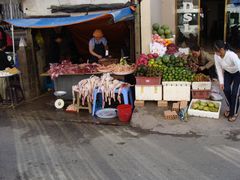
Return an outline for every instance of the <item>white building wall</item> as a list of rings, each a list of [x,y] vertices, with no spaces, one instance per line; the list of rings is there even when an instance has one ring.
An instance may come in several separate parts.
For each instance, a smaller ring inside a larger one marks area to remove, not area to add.
[[[90,4],[101,4],[106,3],[104,4],[115,3],[126,3],[130,0],[110,0],[112,1],[106,0],[23,0],[22,2],[23,6],[23,10],[26,16],[39,16],[48,15],[52,15],[51,11],[50,6],[55,5],[57,6],[62,5],[71,5]],[[54,15],[65,14],[63,13],[54,13]]]

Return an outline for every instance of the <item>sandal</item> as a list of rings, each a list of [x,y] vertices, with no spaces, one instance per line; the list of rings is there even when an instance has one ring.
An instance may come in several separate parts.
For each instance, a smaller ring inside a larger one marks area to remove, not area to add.
[[[225,117],[228,118],[230,114],[230,111],[225,111],[224,114]]]
[[[228,121],[231,122],[235,122],[237,120],[237,116],[234,115],[234,116],[228,118]]]

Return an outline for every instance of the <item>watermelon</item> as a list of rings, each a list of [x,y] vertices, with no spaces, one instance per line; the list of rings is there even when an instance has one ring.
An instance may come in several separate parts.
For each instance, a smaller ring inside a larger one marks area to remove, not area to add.
[[[158,31],[158,30],[160,26],[158,23],[154,23],[152,26],[153,30]]]
[[[170,60],[170,56],[168,55],[164,55],[162,58],[163,62],[167,64],[167,62],[168,64]]]
[[[170,61],[175,61],[176,57],[173,55],[170,56]]]
[[[165,39],[165,35],[161,35],[161,38]]]
[[[165,37],[167,38],[165,39],[169,39],[173,37],[172,36],[171,34],[167,34]]]
[[[162,25],[161,28],[165,30],[165,29],[169,29],[170,28],[166,25]]]
[[[158,33],[155,29],[154,31],[153,29],[152,34],[158,34]]]
[[[160,28],[158,31],[158,33],[160,36],[164,35],[164,31],[165,33],[164,29]]]
[[[171,34],[171,30],[169,29],[165,29],[164,33],[166,34],[164,35],[170,35]]]

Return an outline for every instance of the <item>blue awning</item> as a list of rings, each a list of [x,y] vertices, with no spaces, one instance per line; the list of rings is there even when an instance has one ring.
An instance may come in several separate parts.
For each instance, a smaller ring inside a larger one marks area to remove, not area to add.
[[[127,20],[133,18],[133,13],[132,8],[128,7],[119,10],[111,11],[102,13],[85,15],[79,16],[65,17],[45,18],[33,18],[13,19],[9,19],[4,21],[8,23],[18,27],[29,28],[50,28],[62,26],[72,25],[87,22],[94,20],[110,17],[108,18],[112,18],[115,23],[119,22],[120,21]]]

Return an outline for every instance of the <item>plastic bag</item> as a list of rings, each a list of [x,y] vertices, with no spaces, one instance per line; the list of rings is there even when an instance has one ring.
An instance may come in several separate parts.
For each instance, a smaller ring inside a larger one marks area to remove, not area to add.
[[[223,99],[222,95],[221,94],[220,95],[221,91],[219,87],[219,84],[215,82],[213,82],[211,87],[211,91],[210,98],[215,101],[219,101]]]

